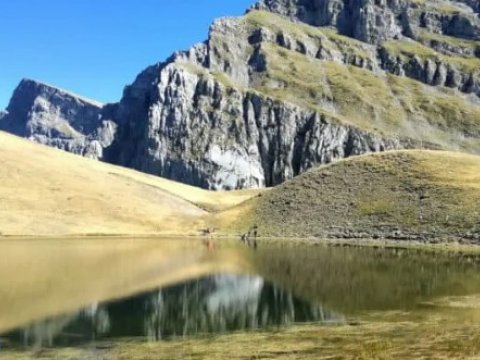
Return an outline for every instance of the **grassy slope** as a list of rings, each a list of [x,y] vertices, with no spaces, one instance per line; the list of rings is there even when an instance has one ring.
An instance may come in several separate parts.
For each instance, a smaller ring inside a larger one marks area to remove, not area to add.
[[[235,205],[257,193],[253,191],[244,191],[228,193],[215,193],[76,156],[40,145],[0,132],[0,233],[7,235],[48,235],[83,234],[198,234],[198,229],[206,225],[203,219],[207,213],[204,209],[220,210]]]
[[[312,59],[293,51],[287,50],[272,44],[262,46],[269,66],[267,72],[257,82],[254,88],[267,95],[324,113],[344,123],[348,123],[358,128],[392,137],[406,138],[433,144],[437,147],[448,149],[465,149],[471,151],[479,151],[478,139],[479,135],[478,128],[480,124],[480,107],[469,100],[460,92],[449,89],[431,87],[414,80],[389,74],[380,75],[352,66],[346,66],[333,62]]]
[[[430,32],[422,28],[416,28],[415,31],[415,36],[417,41],[426,46],[431,47],[437,45],[443,45],[447,47],[450,46],[461,49],[467,53],[475,53],[480,46],[480,41],[469,40],[457,38]]]
[[[131,234],[198,235],[200,229],[209,226],[217,227],[223,235],[244,233],[255,224],[259,225],[261,235],[270,236],[372,236],[385,234],[401,238],[425,233],[449,236],[468,236],[480,230],[480,157],[458,153],[422,151],[403,151],[357,157],[312,170],[270,191],[211,192],[76,156],[29,142],[10,135],[0,134],[0,231],[7,235]]]
[[[371,236],[386,234],[392,237],[409,238],[413,235],[435,234],[439,236],[467,236],[480,230],[480,157],[458,153],[425,151],[402,151],[356,157],[312,170],[256,198],[218,215],[217,221],[224,224],[226,232],[244,232],[257,223],[261,235],[298,236],[304,237],[341,236],[349,237],[362,235]]]
[[[267,70],[256,75],[248,88],[240,88],[244,91],[254,91],[280,101],[285,101],[326,115],[329,120],[352,125],[360,129],[409,142],[414,147],[455,150],[463,150],[474,153],[480,153],[480,105],[467,95],[450,88],[429,86],[413,79],[368,70],[332,61],[320,60],[297,51],[286,49],[271,39],[263,41],[261,48],[267,64]],[[252,11],[242,18],[243,25],[251,32],[258,28],[268,29],[271,34],[283,34],[292,40],[294,50],[299,44],[311,43],[339,56],[354,57],[368,63],[376,63],[376,48],[372,46],[338,34],[331,29],[314,27],[303,24],[295,24],[283,17],[263,11]],[[476,57],[447,56],[412,40],[408,41],[391,41],[384,46],[387,50],[404,58],[417,56],[423,59],[439,59],[463,71],[475,73],[480,63]],[[231,78],[211,73],[218,81],[228,87],[237,87]],[[215,49],[222,49],[222,41],[228,46],[228,39],[215,38]],[[253,47],[246,51],[252,54]]]

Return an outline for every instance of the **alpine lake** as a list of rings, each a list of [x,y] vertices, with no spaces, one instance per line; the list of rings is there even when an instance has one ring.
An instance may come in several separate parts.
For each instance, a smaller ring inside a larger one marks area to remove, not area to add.
[[[388,246],[354,246],[338,243],[259,242],[258,247],[248,247],[236,240],[118,238],[41,239],[0,239],[0,359],[396,359],[400,358],[447,359],[480,358],[480,251],[458,251]]]

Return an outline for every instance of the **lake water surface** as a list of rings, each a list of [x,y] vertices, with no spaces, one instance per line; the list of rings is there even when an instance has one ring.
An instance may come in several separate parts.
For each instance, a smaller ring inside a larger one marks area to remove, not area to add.
[[[173,342],[179,346],[184,342],[206,337],[214,342],[232,334],[268,334],[314,326],[325,331],[357,326],[383,314],[396,321],[404,321],[407,313],[409,322],[425,322],[425,313],[442,323],[455,324],[477,324],[476,309],[480,309],[480,258],[474,255],[425,252],[401,249],[359,248],[332,246],[295,246],[261,245],[255,251],[234,242],[221,242],[209,247],[201,240],[117,239],[24,240],[3,240],[0,244],[0,353],[19,358],[49,357],[56,358],[55,351],[67,349],[100,349],[124,342],[156,344]],[[453,299],[469,299],[452,308]],[[171,358],[180,357],[171,347]]]

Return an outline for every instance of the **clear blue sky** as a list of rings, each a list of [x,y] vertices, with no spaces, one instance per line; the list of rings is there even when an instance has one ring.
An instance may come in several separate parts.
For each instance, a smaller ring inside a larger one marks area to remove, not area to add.
[[[43,81],[103,102],[111,102],[119,100],[124,86],[131,82],[140,71],[149,65],[162,61],[175,51],[185,49],[207,38],[209,25],[215,18],[228,15],[240,15],[256,0],[46,0],[0,0],[0,110],[5,108],[13,90],[21,79],[25,77]]]

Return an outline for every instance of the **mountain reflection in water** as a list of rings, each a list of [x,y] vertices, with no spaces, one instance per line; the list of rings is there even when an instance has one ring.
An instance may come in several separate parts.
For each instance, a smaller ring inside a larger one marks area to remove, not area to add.
[[[57,240],[0,241],[0,347],[4,349],[35,350],[49,347],[66,348],[84,345],[88,347],[132,340],[155,341],[177,337],[189,339],[198,334],[221,334],[244,330],[260,329],[269,334],[278,327],[296,323],[342,323],[368,319],[370,314],[420,311],[441,312],[439,308],[424,305],[446,297],[480,295],[480,256],[473,254],[458,254],[446,252],[425,252],[403,249],[359,248],[322,246],[292,246],[261,244],[255,252],[235,242],[222,242],[212,251],[200,241],[193,239],[95,239]]]
[[[66,315],[39,322],[5,336],[8,340],[15,344],[38,348],[46,346],[68,346],[102,339],[128,337],[141,337],[151,341],[156,341],[173,337],[185,337],[201,334],[211,334],[276,327],[301,322],[343,322],[342,316],[323,308],[320,304],[310,303],[265,282],[261,277],[229,274],[208,277],[122,300],[88,307],[72,315]]]

